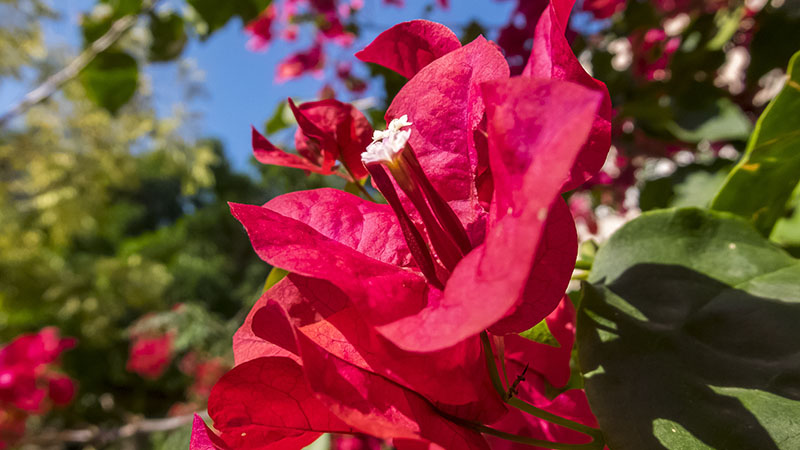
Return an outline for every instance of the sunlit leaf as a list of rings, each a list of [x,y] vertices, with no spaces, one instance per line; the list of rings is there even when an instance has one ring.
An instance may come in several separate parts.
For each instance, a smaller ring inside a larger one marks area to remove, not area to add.
[[[785,86],[760,117],[743,157],[729,175],[726,181],[712,202],[711,207],[716,210],[733,212],[746,218],[765,236],[769,235],[777,220],[785,214],[787,201],[800,180],[800,51],[793,56],[788,69],[789,78]]]
[[[599,251],[583,298],[578,325],[580,362],[590,403],[612,448],[639,448],[795,449],[800,445],[797,423],[786,418],[799,416],[800,394],[795,387],[800,371],[795,357],[800,336],[800,262],[769,243],[740,218],[729,214],[688,208],[647,213],[623,227]]]

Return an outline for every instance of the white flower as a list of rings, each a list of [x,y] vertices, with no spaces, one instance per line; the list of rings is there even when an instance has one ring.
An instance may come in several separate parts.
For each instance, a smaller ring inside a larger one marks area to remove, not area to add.
[[[408,121],[408,115],[404,115],[397,119],[393,119],[389,124],[386,130],[374,130],[372,139],[374,143],[376,141],[382,140],[388,137],[393,133],[399,132],[404,127],[412,125],[412,123]]]
[[[366,151],[361,154],[362,160],[365,164],[374,163],[390,163],[402,150],[405,146],[410,136],[411,130],[403,130],[401,129],[411,125],[406,114],[397,119],[393,119],[390,123],[386,130],[380,131],[376,130],[373,134],[373,142],[367,146]]]

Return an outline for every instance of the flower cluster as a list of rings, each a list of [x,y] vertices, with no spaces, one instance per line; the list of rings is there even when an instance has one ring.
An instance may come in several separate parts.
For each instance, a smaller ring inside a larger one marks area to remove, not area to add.
[[[74,339],[60,337],[57,329],[49,327],[38,332],[19,336],[0,350],[0,449],[6,448],[20,438],[24,433],[26,419],[31,415],[40,415],[45,413],[53,406],[62,406],[68,404],[74,396],[75,388],[73,381],[68,377],[58,372],[56,368],[59,355],[75,345]]]
[[[355,39],[355,35],[349,30],[346,22],[352,14],[363,7],[363,0],[338,1],[334,0],[283,0],[271,3],[258,17],[246,25],[245,30],[250,36],[247,46],[252,51],[265,51],[271,42],[277,37],[287,41],[295,41],[299,33],[299,26],[304,23],[310,23],[314,25],[316,32],[310,47],[293,53],[278,64],[275,78],[279,82],[297,78],[309,73],[318,74],[325,65],[325,44],[331,43],[344,47],[350,47]],[[366,82],[351,73],[349,63],[341,62],[336,64],[337,76],[349,91],[358,93],[366,89]],[[402,7],[404,2],[396,0],[384,0],[384,3]],[[439,7],[448,8],[448,0],[438,0]]]
[[[244,226],[259,257],[290,274],[262,295],[233,339],[236,366],[215,384],[208,403],[213,429],[196,419],[192,449],[265,448],[302,448],[323,433],[366,435],[390,441],[396,448],[514,448],[514,440],[531,443],[596,441],[595,422],[581,389],[564,390],[570,377],[569,363],[574,337],[574,307],[564,294],[578,253],[575,226],[561,193],[580,185],[600,170],[608,152],[610,135],[610,103],[605,86],[585,73],[572,52],[564,35],[571,2],[552,0],[537,19],[531,56],[520,77],[510,77],[510,67],[496,45],[480,37],[463,47],[448,28],[425,20],[402,23],[382,33],[356,57],[394,70],[409,79],[385,113],[388,130],[368,133],[364,145],[344,145],[340,136],[352,136],[353,114],[341,114],[333,126],[304,118],[302,108],[291,104],[300,125],[298,133],[314,143],[315,152],[302,153],[304,165],[271,147],[262,136],[254,134],[255,151],[261,161],[329,172],[335,159],[355,174],[354,158],[389,204],[378,204],[338,190],[324,189],[288,193],[261,206],[231,204],[232,213]],[[557,344],[539,343],[517,335],[544,321]],[[549,386],[562,393],[554,397],[545,394]]]

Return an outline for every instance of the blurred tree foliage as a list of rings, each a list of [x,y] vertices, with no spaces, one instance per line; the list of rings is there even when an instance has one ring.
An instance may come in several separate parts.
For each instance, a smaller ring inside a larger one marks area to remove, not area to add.
[[[37,58],[42,57],[45,53],[38,21],[44,17],[52,17],[54,13],[42,2],[37,0],[33,1],[25,0],[0,0],[0,77],[10,76],[19,77],[21,68],[31,63]]]
[[[323,180],[295,170],[260,166],[247,175],[233,170],[219,140],[193,137],[191,111],[159,116],[138,79],[133,96],[112,114],[93,98],[84,79],[67,82],[57,93],[20,115],[12,127],[0,127],[0,342],[7,342],[19,334],[54,325],[65,335],[78,338],[78,347],[64,355],[64,371],[80,385],[77,396],[70,406],[28,426],[32,429],[82,428],[90,424],[110,429],[131,421],[131,416],[164,417],[175,403],[184,402],[193,378],[177,368],[183,354],[230,357],[230,338],[263,285],[269,268],[256,257],[241,226],[230,216],[227,201],[261,203],[285,191],[322,186]],[[42,79],[60,65],[58,52],[47,53],[42,38],[41,21],[53,14],[37,2],[2,0],[0,18],[0,83],[24,73]],[[126,370],[130,341],[130,325],[144,316],[151,318],[145,325],[177,332],[172,349],[173,358],[166,372],[156,380],[148,380]],[[125,444],[149,448],[157,444],[141,436]],[[174,442],[161,434],[152,436],[164,445]],[[190,91],[197,86],[182,86]]]
[[[61,417],[66,425],[120,423],[130,413],[162,417],[173,403],[181,400],[190,379],[173,368],[155,383],[125,371],[129,343],[126,328],[143,314],[169,311],[178,304],[184,305],[175,352],[179,354],[191,350],[215,356],[229,351],[229,338],[242,319],[236,315],[255,300],[269,269],[253,254],[244,231],[229,214],[226,200],[259,203],[286,190],[318,185],[318,179],[307,179],[302,172],[272,168],[261,170],[260,179],[232,171],[218,140],[190,141],[180,135],[181,117],[159,118],[144,99],[135,100],[114,116],[90,102],[79,83],[68,84],[61,97],[31,109],[25,117],[25,128],[0,132],[0,341],[7,341],[20,333],[55,324],[66,335],[79,338],[79,348],[65,355],[65,370],[80,382],[79,397]]]

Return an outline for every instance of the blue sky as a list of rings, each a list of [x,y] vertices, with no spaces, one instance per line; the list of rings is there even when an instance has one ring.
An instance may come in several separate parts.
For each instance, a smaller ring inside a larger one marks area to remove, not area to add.
[[[204,87],[208,94],[195,100],[191,108],[202,113],[199,132],[205,136],[215,136],[222,140],[235,166],[243,170],[251,154],[249,128],[252,123],[260,128],[279,102],[290,96],[303,100],[314,99],[324,81],[310,77],[279,84],[273,82],[276,64],[291,53],[307,46],[308,40],[287,44],[278,40],[265,52],[252,52],[244,48],[247,38],[239,21],[233,21],[204,42],[193,39],[184,53],[185,57],[193,59],[205,75]],[[450,9],[443,11],[435,7],[431,13],[425,13],[426,6],[434,0],[407,0],[404,8],[383,5],[380,0],[365,0],[365,5],[357,18],[363,26],[361,35],[351,48],[339,48],[329,44],[329,52],[337,59],[347,59],[369,42],[381,31],[397,23],[416,18],[425,18],[443,23],[458,32],[473,19],[494,28],[506,22],[516,2],[509,0],[451,0]],[[51,5],[62,14],[60,20],[47,22],[44,27],[48,43],[66,44],[75,48],[80,42],[79,16],[90,9],[95,2],[91,0],[52,0]],[[170,63],[150,66],[146,74],[151,78],[157,109],[167,114],[181,98],[177,82],[177,64]],[[32,87],[24,81],[0,84],[0,110],[5,111]]]

